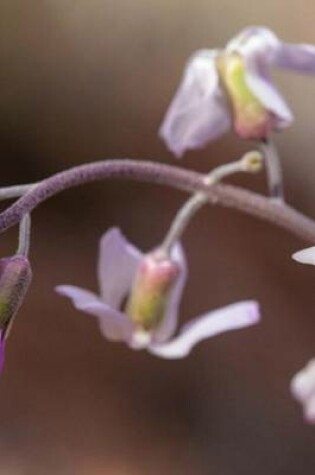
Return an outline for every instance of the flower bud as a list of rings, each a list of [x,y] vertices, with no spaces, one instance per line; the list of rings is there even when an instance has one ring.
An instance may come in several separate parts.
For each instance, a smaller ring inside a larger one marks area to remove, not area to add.
[[[238,53],[231,53],[217,58],[217,65],[220,77],[228,95],[233,113],[233,125],[235,131],[241,138],[259,140],[266,138],[273,126],[274,119],[272,115],[257,98],[250,89],[246,81],[246,73],[244,60]]]
[[[134,283],[131,290],[127,303],[126,312],[139,329],[148,332],[156,327],[163,319],[168,301],[169,294],[179,274],[179,266],[160,250],[157,250],[144,256],[138,267]]]
[[[246,153],[245,154],[241,160],[241,166],[243,171],[250,173],[256,173],[262,170],[263,166],[263,154],[258,151],[251,151]]]
[[[26,257],[19,255],[0,259],[0,327],[1,341],[3,341],[7,336],[15,316],[24,298],[31,281],[32,275],[30,264]]]

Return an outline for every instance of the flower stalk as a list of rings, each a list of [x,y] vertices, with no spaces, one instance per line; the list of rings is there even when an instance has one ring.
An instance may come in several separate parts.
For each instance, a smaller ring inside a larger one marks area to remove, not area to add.
[[[29,213],[28,213],[24,215],[19,224],[19,239],[18,246],[16,254],[19,255],[27,257],[29,252],[30,245],[31,225],[31,218]]]
[[[184,203],[177,213],[165,238],[161,246],[165,253],[169,254],[172,247],[181,236],[192,218],[198,212],[200,208],[208,202],[208,194],[202,191],[195,194]],[[206,175],[203,180],[207,187],[210,187],[216,184],[226,177],[241,172],[248,172],[250,173],[257,172],[261,169],[262,163],[262,156],[257,152],[253,151],[245,154],[240,160],[219,166]]]

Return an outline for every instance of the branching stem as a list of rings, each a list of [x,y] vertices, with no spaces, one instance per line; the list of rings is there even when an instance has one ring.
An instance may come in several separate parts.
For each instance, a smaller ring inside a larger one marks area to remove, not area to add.
[[[94,162],[69,169],[45,179],[28,192],[0,214],[0,233],[19,222],[25,214],[29,213],[41,203],[59,192],[78,185],[105,179],[114,179],[131,180],[169,186],[189,193],[202,192],[206,194],[209,203],[236,209],[259,218],[283,228],[301,238],[315,244],[315,222],[288,205],[284,204],[280,206],[272,200],[255,193],[230,185],[216,184],[210,187],[204,183],[204,175],[174,166],[150,162],[122,159]]]

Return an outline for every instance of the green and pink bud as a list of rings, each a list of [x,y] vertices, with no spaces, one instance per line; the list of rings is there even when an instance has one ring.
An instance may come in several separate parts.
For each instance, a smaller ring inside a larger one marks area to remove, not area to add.
[[[226,91],[227,95],[232,111],[232,122],[235,133],[244,139],[260,140],[266,138],[270,133],[274,126],[274,115],[267,109],[250,88],[246,80],[246,64],[244,59],[238,53],[222,54],[217,59],[217,63],[220,79]]]
[[[31,282],[32,276],[31,266],[27,258],[19,255],[0,259],[0,372],[2,368],[4,356],[4,344],[13,322],[13,320],[23,301],[26,293]]]
[[[126,312],[130,318],[141,331],[148,332],[156,328],[163,320],[168,303],[169,296],[172,289],[177,280],[180,271],[179,265],[161,250],[157,250],[143,256],[138,266],[135,278],[126,306]]]
[[[108,340],[125,343],[134,350],[144,349],[157,356],[169,359],[185,358],[199,342],[227,331],[248,327],[259,322],[259,308],[255,301],[243,301],[198,316],[182,327],[177,335],[179,305],[187,276],[187,265],[184,252],[180,242],[176,242],[167,256],[160,248],[145,255],[125,238],[118,228],[112,228],[101,237],[98,268],[100,287],[100,295],[72,285],[61,285],[56,288],[58,293],[69,298],[77,309],[97,318],[103,336]],[[126,304],[125,297],[129,296]]]
[[[7,336],[8,331],[13,319],[22,303],[31,281],[32,273],[30,264],[27,258],[23,256],[17,255],[9,258],[4,258],[0,260],[0,330],[2,333],[2,339]]]

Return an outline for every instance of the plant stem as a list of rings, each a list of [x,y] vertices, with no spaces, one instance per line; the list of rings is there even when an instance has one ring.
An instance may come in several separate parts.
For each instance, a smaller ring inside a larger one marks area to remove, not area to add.
[[[1,187],[0,190],[0,201],[7,200],[5,199],[10,199],[22,196],[27,192],[31,190],[32,188],[36,186],[36,183],[32,184],[28,184],[12,186],[5,187]]]
[[[265,157],[265,163],[267,175],[267,179],[269,188],[270,197],[279,203],[282,204],[284,200],[283,180],[280,159],[275,145],[269,137],[266,141],[261,142],[260,146],[261,150]]]
[[[16,252],[16,254],[17,254],[27,257],[29,252],[30,245],[31,223],[31,218],[29,212],[22,217],[22,218],[19,224],[19,239],[18,248]]]
[[[29,213],[41,203],[59,192],[78,185],[105,179],[116,179],[131,180],[168,186],[191,193],[202,192],[206,194],[209,203],[236,209],[283,228],[306,241],[315,242],[315,222],[301,213],[286,204],[280,205],[272,200],[244,189],[229,185],[217,184],[210,187],[203,182],[204,176],[198,173],[173,166],[157,163],[133,160],[117,160],[100,161],[79,166],[56,174],[38,183],[36,187],[28,192],[0,214],[0,233],[18,223],[25,214]]]
[[[177,212],[165,237],[160,247],[166,252],[164,253],[169,254],[175,242],[179,239],[193,217],[201,207],[207,203],[208,197],[206,193],[199,191],[189,198]],[[258,152],[248,152],[240,160],[222,165],[214,169],[205,176],[204,175],[203,183],[210,187],[219,182],[226,177],[236,173],[245,172],[253,173],[261,170],[261,164],[262,158]]]

